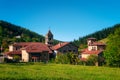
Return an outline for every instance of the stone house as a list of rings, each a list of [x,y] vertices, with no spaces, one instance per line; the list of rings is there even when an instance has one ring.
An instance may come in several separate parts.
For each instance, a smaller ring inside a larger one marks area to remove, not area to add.
[[[35,62],[44,61],[48,61],[49,59],[49,55],[53,53],[52,52],[47,45],[44,44],[39,42],[21,42],[19,43],[15,43],[9,46],[9,52],[6,52],[7,56],[8,54],[8,59],[13,59],[15,55],[19,56],[21,61],[24,62]]]
[[[88,37],[87,42],[88,47],[87,48],[82,50],[81,53],[81,60],[86,61],[89,56],[93,54],[98,56],[99,57],[103,57],[103,52],[106,46],[107,45],[101,42],[97,42],[96,39],[97,38],[89,38]],[[99,66],[99,63],[98,64]]]
[[[78,48],[76,46],[69,42],[62,42],[52,47],[52,51],[53,49],[56,54],[59,53],[68,53],[69,52],[78,53]]]

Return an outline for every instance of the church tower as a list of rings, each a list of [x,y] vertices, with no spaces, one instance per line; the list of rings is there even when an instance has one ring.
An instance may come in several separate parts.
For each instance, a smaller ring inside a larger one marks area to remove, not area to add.
[[[45,44],[49,45],[47,46],[52,46],[53,44],[53,35],[51,31],[49,30],[45,37]]]

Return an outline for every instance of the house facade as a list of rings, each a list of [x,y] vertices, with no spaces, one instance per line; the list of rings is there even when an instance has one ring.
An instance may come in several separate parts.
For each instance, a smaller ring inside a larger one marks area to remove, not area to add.
[[[52,48],[56,54],[59,53],[68,53],[69,52],[78,53],[78,48],[76,46],[69,42],[62,42],[58,44],[52,47]]]
[[[53,53],[52,52],[47,45],[43,44],[44,43],[34,42],[22,42],[18,43],[15,43],[9,46],[9,52],[6,52],[6,53],[8,57],[8,59],[14,59],[14,56],[17,56],[15,55],[19,56],[21,61],[24,62],[35,62],[44,61],[48,61],[49,59],[49,55]]]
[[[90,55],[94,55],[93,54],[98,56],[99,57],[103,57],[103,52],[105,49],[106,45],[105,44],[101,42],[98,42],[97,43],[96,38],[89,38],[88,37],[87,42],[88,47],[87,48],[82,50],[81,53],[81,60],[86,61],[84,60],[88,60],[87,59]]]

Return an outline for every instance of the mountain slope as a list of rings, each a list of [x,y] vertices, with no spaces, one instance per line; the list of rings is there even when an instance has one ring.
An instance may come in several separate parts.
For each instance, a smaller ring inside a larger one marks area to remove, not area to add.
[[[108,42],[108,38],[103,38],[105,39],[99,40],[99,42],[106,43]]]
[[[97,39],[97,40],[101,40],[106,38],[111,34],[113,34],[116,29],[120,27],[120,24],[117,24],[113,26],[108,28],[102,29],[104,30],[97,31],[94,33],[81,37],[77,40],[74,40],[73,42],[76,46],[80,46],[82,44],[86,45],[87,40],[86,42],[87,38],[93,37]]]
[[[15,42],[43,42],[44,44],[45,38],[45,37],[34,32],[22,27],[15,25],[5,21],[0,20],[0,46],[3,45],[1,46],[5,49],[7,49],[8,45]],[[54,44],[58,43],[58,41],[56,40],[54,40]]]
[[[17,26],[13,24],[3,21],[0,21],[0,26],[2,29],[2,37],[4,38],[5,37],[12,38],[16,36],[21,36],[22,37],[27,36],[28,37],[29,36],[31,38],[38,38],[40,39],[36,41],[41,41],[45,38],[43,36],[29,30],[21,27],[19,26]]]

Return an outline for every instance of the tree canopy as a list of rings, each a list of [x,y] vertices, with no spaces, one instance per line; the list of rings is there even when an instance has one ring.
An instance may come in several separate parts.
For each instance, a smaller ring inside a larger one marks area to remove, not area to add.
[[[6,50],[7,49],[9,44],[16,42],[43,42],[44,44],[45,38],[43,35],[40,35],[34,32],[22,27],[15,25],[5,21],[0,20],[0,45],[2,45],[2,47]],[[57,44],[59,41],[58,40],[54,40],[54,44]]]
[[[120,28],[117,28],[114,33],[115,34],[111,34],[108,38],[107,46],[105,52],[104,50],[104,54],[106,61],[107,65],[111,66],[120,67]]]
[[[111,34],[113,34],[116,28],[120,27],[120,24],[117,24],[111,27],[106,28],[99,31],[97,31],[91,34],[81,37],[78,39],[73,41],[73,42],[76,46],[80,46],[82,44],[86,45],[87,44],[87,40],[86,42],[87,38],[93,37],[97,39],[98,40],[100,40],[106,38]]]

